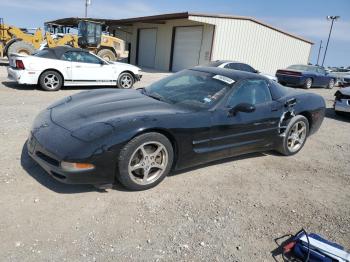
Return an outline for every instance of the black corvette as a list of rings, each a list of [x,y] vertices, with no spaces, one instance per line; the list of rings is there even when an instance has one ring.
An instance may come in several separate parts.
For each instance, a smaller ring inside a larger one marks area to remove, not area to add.
[[[256,74],[218,68],[196,67],[172,75],[142,89],[134,90],[105,89],[86,91],[70,96],[51,105],[36,117],[27,144],[29,154],[37,162],[52,176],[58,180],[67,183],[93,184],[99,186],[113,183],[117,180],[127,188],[133,190],[140,190],[150,188],[160,183],[171,170],[177,170],[220,159],[242,154],[259,151],[276,150],[285,155],[295,154],[302,148],[308,136],[318,130],[323,120],[325,112],[325,102],[321,96],[287,88]]]

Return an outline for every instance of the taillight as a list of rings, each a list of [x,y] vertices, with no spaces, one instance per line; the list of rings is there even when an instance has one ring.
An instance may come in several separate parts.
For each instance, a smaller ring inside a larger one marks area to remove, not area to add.
[[[300,72],[291,71],[287,70],[277,70],[276,74],[290,75],[293,76],[302,76],[302,73]]]
[[[24,70],[25,69],[24,64],[22,60],[16,60],[16,68],[19,69]]]

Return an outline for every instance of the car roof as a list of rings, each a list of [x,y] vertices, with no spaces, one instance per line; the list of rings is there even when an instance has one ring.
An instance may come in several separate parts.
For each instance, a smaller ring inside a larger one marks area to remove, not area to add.
[[[215,67],[219,66],[225,63],[234,63],[247,64],[242,62],[230,60],[215,60],[213,61],[212,61],[206,65],[204,66]]]
[[[259,75],[260,74],[251,73],[244,71],[222,68],[218,67],[202,66],[197,66],[190,69],[191,70],[216,74],[228,77],[236,81],[244,79],[261,79],[266,80],[266,77]]]
[[[49,58],[53,58],[60,59],[64,53],[65,53],[68,51],[88,52],[89,51],[79,48],[74,48],[67,46],[58,46],[60,47],[48,48],[42,49],[48,51],[48,53],[44,56],[43,57]]]

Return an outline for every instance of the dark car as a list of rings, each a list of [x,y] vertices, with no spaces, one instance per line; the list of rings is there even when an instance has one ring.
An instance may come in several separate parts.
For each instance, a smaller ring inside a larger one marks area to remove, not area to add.
[[[263,73],[255,69],[251,66],[248,64],[240,62],[228,60],[215,60],[217,61],[213,61],[206,65],[206,66],[213,67],[218,67],[223,68],[236,70],[248,72],[252,73],[256,73],[264,76],[271,80],[276,81],[277,81],[277,78],[274,76],[269,74]]]
[[[334,87],[336,80],[336,76],[326,72],[324,68],[319,66],[305,65],[291,65],[285,69],[281,69],[277,70],[276,75],[280,84],[287,85],[300,86],[308,89],[314,86],[327,88],[331,89]]]
[[[124,90],[108,89],[85,91],[60,100],[41,112],[35,119],[27,144],[29,154],[37,162],[52,176],[58,180],[67,183],[81,183],[99,185],[109,184],[118,181],[128,189],[139,190],[150,188],[160,183],[171,170],[179,170],[215,160],[257,151],[276,150],[285,155],[292,155],[301,150],[308,136],[318,130],[323,120],[325,112],[325,102],[321,96],[285,87],[256,74],[218,68],[197,67],[179,72],[154,83],[148,87],[137,90]]]

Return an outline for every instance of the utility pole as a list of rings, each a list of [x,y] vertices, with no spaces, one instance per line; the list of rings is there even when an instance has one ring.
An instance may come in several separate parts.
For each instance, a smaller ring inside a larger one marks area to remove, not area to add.
[[[327,20],[331,20],[331,25],[328,37],[326,46],[324,55],[322,63],[322,67],[324,64],[324,63],[328,47],[329,42],[331,35],[333,27],[334,21],[340,18],[340,16],[327,16]]]
[[[91,5],[91,0],[85,0],[85,18],[87,18],[87,10],[89,5]]]
[[[320,42],[318,54],[317,61],[316,65],[319,65],[319,60],[321,49],[323,48],[322,45],[322,39]]]

